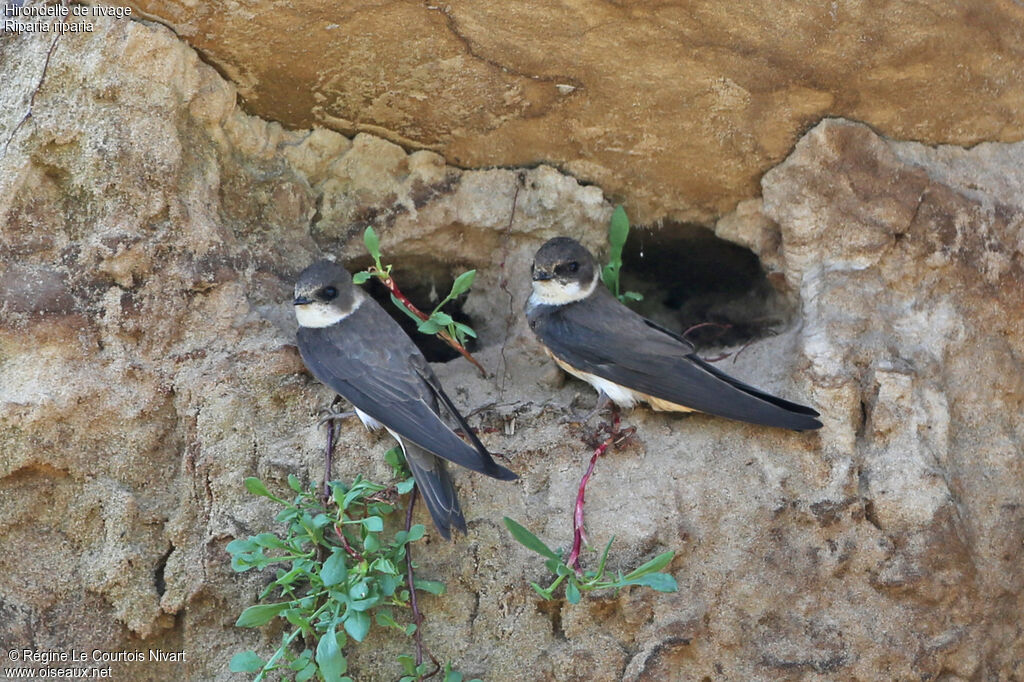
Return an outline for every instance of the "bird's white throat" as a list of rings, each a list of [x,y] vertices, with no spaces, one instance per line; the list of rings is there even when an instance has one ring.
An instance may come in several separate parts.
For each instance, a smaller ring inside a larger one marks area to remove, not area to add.
[[[306,304],[295,306],[296,319],[301,327],[312,328],[324,328],[336,324],[350,315],[360,306],[363,300],[362,292],[357,291],[353,305],[347,310],[338,308],[328,303],[316,301]]]
[[[599,272],[595,270],[594,276],[590,283],[584,286],[579,282],[575,281],[567,283],[560,282],[556,279],[544,280],[536,280],[532,282],[533,291],[528,302],[530,308],[540,305],[563,305],[583,300],[593,293],[599,281]]]

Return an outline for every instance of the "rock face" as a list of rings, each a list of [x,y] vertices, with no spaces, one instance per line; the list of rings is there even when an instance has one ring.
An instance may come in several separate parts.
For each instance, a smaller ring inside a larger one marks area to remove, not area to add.
[[[463,308],[481,335],[478,357],[494,375],[484,380],[461,359],[435,367],[475,426],[497,428],[483,437],[523,478],[511,485],[460,472],[457,480],[471,532],[449,544],[433,536],[417,554],[423,576],[447,581],[448,595],[423,599],[425,638],[438,657],[487,680],[844,679],[1020,679],[1024,674],[1024,566],[1024,468],[1022,462],[1024,379],[1024,144],[933,147],[886,140],[862,124],[827,119],[805,135],[787,159],[763,177],[762,193],[717,222],[718,235],[752,250],[793,313],[784,326],[723,363],[725,371],[823,411],[825,427],[816,434],[789,433],[703,416],[666,416],[638,408],[625,418],[639,429],[635,444],[602,458],[588,492],[587,527],[595,546],[616,535],[612,569],[624,569],[671,548],[678,594],[634,590],[568,603],[541,604],[527,583],[546,579],[540,561],[508,537],[499,518],[511,515],[555,546],[569,543],[574,490],[590,450],[562,417],[592,403],[592,392],[575,381],[560,383],[521,320],[531,254],[549,236],[568,233],[600,251],[612,207],[601,191],[551,169],[467,171],[363,133],[350,139],[322,128],[290,132],[240,111],[233,88],[166,29],[131,21],[102,21],[93,34],[6,37],[0,61],[12,81],[0,94],[0,598],[0,649],[186,652],[186,663],[115,662],[114,678],[228,680],[231,654],[249,647],[268,651],[278,634],[231,627],[262,586],[261,576],[233,574],[224,547],[231,539],[274,528],[272,508],[244,492],[241,480],[252,474],[281,489],[289,472],[311,481],[322,476],[324,435],[315,420],[332,395],[305,372],[294,348],[289,296],[293,275],[325,251],[365,265],[359,234],[374,224],[399,281],[428,293],[470,266],[480,274]],[[338,446],[336,478],[387,478],[386,441],[346,422]],[[349,656],[356,679],[395,679],[407,640],[379,633]]]
[[[131,4],[147,16],[169,25],[237,84],[249,112],[302,129],[317,124],[351,135],[368,131],[412,149],[431,149],[459,167],[510,166],[550,163],[600,187],[628,205],[643,224],[659,219],[708,222],[733,209],[737,201],[755,196],[760,175],[785,158],[800,135],[824,116],[845,116],[865,121],[887,135],[930,143],[973,144],[982,141],[1020,141],[1024,135],[1024,78],[1024,6],[1015,0],[958,4],[935,0],[912,3],[749,2],[737,5],[706,0],[669,0],[653,3],[613,3],[588,0],[487,3],[469,0],[428,3],[364,2],[353,4],[316,0],[258,0],[227,6],[178,0],[138,0]]]

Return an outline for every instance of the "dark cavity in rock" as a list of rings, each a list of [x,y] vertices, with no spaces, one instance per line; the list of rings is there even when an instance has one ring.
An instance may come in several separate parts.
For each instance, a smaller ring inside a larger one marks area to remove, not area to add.
[[[400,265],[396,264],[392,271],[392,276],[401,291],[417,308],[429,315],[439,301],[448,294],[454,281],[454,276],[472,268],[472,266],[454,266],[431,259],[403,256]],[[417,332],[417,323],[392,303],[389,291],[374,277],[362,286],[402,327],[418,347],[429,362],[447,362],[462,356],[436,336]],[[442,309],[454,319],[475,329],[474,321],[462,310],[467,296],[472,294],[472,290],[445,305]],[[373,262],[368,258],[360,258],[349,264],[350,272],[355,273],[368,267]],[[479,347],[477,339],[469,338],[465,345],[471,353]]]
[[[633,309],[674,332],[682,333],[698,325],[713,323],[690,331],[686,337],[700,349],[737,346],[778,333],[788,326],[795,314],[794,306],[769,281],[757,256],[750,250],[719,238],[703,226],[686,224],[667,224],[657,231],[639,228],[632,231],[624,250],[621,289],[641,292],[644,296],[644,301],[630,304]]]

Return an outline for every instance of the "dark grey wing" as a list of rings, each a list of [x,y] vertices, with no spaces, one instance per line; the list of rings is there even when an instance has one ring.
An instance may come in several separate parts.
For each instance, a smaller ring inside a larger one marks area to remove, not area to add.
[[[542,306],[530,312],[531,326],[541,341],[560,359],[575,368],[651,396],[703,412],[747,422],[800,430],[815,429],[821,427],[816,410],[768,394],[741,382],[712,367],[694,354],[693,346],[684,339],[661,328],[630,310],[601,289],[583,302],[558,307]]]
[[[438,456],[477,472],[504,480],[517,478],[514,473],[496,463],[484,447],[475,440],[473,447],[459,438],[439,416],[436,390],[424,380],[419,364],[429,368],[419,351],[394,320],[371,299],[366,298],[359,307],[339,323],[325,328],[300,327],[297,338],[300,352],[307,367],[322,382],[350,401],[353,405],[413,443]]]
[[[443,460],[419,447],[412,442],[404,441],[402,445],[410,469],[423,498],[425,504],[439,533],[446,539],[450,539],[450,532],[453,527],[466,534],[466,524],[451,477]]]
[[[489,453],[446,393],[430,366],[422,356],[418,355],[413,362],[424,381],[429,385],[436,397],[440,399],[442,404],[451,417],[459,426],[476,449],[490,457]],[[496,467],[504,472],[499,478],[506,480],[513,480],[519,478],[514,473],[494,463]]]

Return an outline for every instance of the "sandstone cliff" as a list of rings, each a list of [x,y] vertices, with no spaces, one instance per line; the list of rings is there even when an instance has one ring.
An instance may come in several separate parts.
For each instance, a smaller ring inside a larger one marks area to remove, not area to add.
[[[289,295],[294,274],[324,252],[365,265],[359,235],[373,223],[401,281],[421,293],[443,289],[468,266],[480,273],[463,309],[481,335],[477,355],[494,375],[484,380],[462,359],[435,365],[476,426],[497,427],[484,441],[523,477],[513,485],[459,473],[471,533],[449,544],[433,537],[418,554],[424,576],[446,580],[450,594],[423,600],[426,637],[437,655],[487,680],[1020,679],[1024,676],[1024,454],[1024,286],[1024,143],[990,142],[968,148],[895,141],[858,122],[823,119],[790,147],[790,132],[737,172],[733,156],[706,151],[692,182],[663,193],[677,176],[635,174],[632,162],[580,174],[603,185],[586,185],[556,168],[465,170],[454,165],[545,160],[558,152],[490,157],[496,139],[476,132],[432,146],[395,124],[388,137],[446,152],[410,151],[366,132],[348,138],[297,112],[291,130],[242,110],[237,94],[260,91],[266,80],[220,65],[232,85],[165,27],[133,20],[103,20],[91,34],[3,36],[0,61],[7,80],[0,99],[0,648],[186,651],[187,663],[116,663],[115,679],[228,680],[231,653],[268,645],[273,636],[231,627],[261,586],[259,576],[233,574],[224,547],[231,539],[267,529],[273,512],[241,487],[250,474],[279,487],[290,472],[308,481],[322,477],[324,433],[315,422],[332,395],[306,373],[294,347]],[[821,409],[825,426],[818,434],[794,434],[702,416],[667,416],[639,409],[626,416],[639,430],[635,445],[602,458],[589,491],[587,526],[597,544],[615,534],[617,569],[672,548],[678,594],[642,591],[541,607],[527,582],[544,576],[539,560],[510,539],[499,518],[515,517],[555,545],[569,541],[573,494],[589,450],[562,417],[593,403],[589,387],[561,379],[539,352],[521,318],[531,254],[547,237],[566,233],[601,251],[612,204],[603,191],[629,193],[647,217],[717,219],[713,232],[681,223],[634,234],[626,269],[648,295],[646,311],[669,324],[687,324],[678,295],[699,290],[708,307],[732,318],[751,344],[721,367],[762,387]],[[1019,84],[1004,80],[984,103],[957,89],[924,138],[977,102],[954,142],[1019,139]],[[347,422],[339,444],[335,475],[386,477],[386,442]],[[382,637],[351,652],[356,679],[397,679],[394,655],[408,649],[404,640]],[[794,84],[787,126],[814,119],[822,104]],[[530,150],[559,142],[557,119],[532,129]],[[621,124],[583,111],[571,115],[609,136]],[[715,143],[712,131],[660,130],[669,139]],[[895,113],[883,129],[918,137]],[[262,114],[289,118],[250,93]],[[428,117],[417,121],[433,136],[448,135]],[[1020,69],[1019,42],[1002,53]],[[1019,21],[1020,9],[1003,3],[1006,21]],[[514,75],[526,92],[546,84]],[[618,113],[632,112],[635,102],[623,94]],[[638,124],[615,134],[643,136]]]

